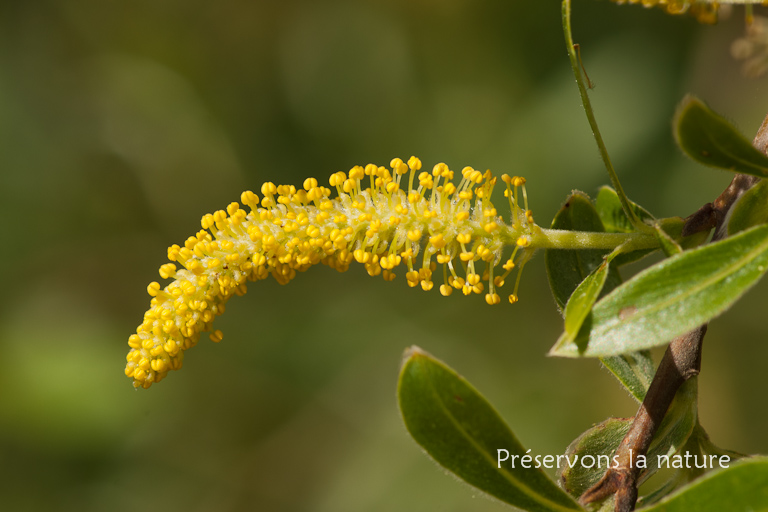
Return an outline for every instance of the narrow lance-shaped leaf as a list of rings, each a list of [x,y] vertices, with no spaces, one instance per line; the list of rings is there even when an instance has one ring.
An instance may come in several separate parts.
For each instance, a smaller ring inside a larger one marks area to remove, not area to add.
[[[724,240],[682,253],[667,259],[643,271],[595,304],[590,323],[585,322],[580,333],[573,342],[557,343],[551,353],[558,356],[575,357],[581,356],[600,357],[624,353],[666,344],[674,338],[712,319],[725,311],[762,277],[768,267],[768,226],[759,226]]]
[[[604,287],[609,272],[611,260],[619,253],[618,249],[608,254],[600,265],[580,283],[571,295],[564,310],[565,324],[565,333],[571,340],[575,338],[585,320],[590,313],[593,306]]]
[[[448,367],[416,347],[412,347],[406,353],[400,376],[398,390],[399,405],[406,427],[413,438],[440,464],[470,484],[507,503],[525,510],[547,512],[581,511],[581,507],[532,463],[521,464],[526,453],[533,461],[533,454],[525,449],[496,411],[474,387]]]
[[[545,261],[553,295],[559,306],[564,309],[575,290],[592,273],[603,264],[603,258],[609,251],[546,250]],[[655,367],[649,354],[645,350],[641,352],[601,358],[602,363],[639,402],[643,400],[655,372]],[[603,222],[588,197],[582,193],[576,192],[568,198],[556,215],[552,223],[552,229],[578,230],[604,232]],[[581,317],[577,322],[572,321],[577,331],[583,321],[588,321],[590,311],[595,299],[602,293],[609,291],[622,283],[617,271],[609,265],[599,277],[602,289],[594,289],[591,301],[586,309],[579,308]],[[632,228],[623,212],[620,201],[612,189],[604,188],[597,199],[600,204],[600,196],[604,197],[604,211],[610,219],[624,218],[631,232]],[[649,214],[633,203],[632,205],[641,219],[651,218]],[[618,260],[628,254],[620,254]],[[642,251],[636,251],[629,254],[635,254]]]
[[[768,177],[768,157],[755,148],[732,124],[709,108],[700,100],[692,96],[686,96],[678,109],[674,123],[674,133],[678,146],[692,159],[705,165],[760,177]]]
[[[640,510],[646,512],[720,512],[725,511],[740,512],[768,510],[768,457],[755,457],[741,460],[731,465],[725,463],[728,469],[718,469],[709,473],[652,506]],[[720,459],[714,464],[719,467]]]
[[[592,308],[599,295],[608,275],[611,262],[621,252],[618,248],[607,256],[603,263],[588,276],[582,282],[573,293],[564,311],[565,321],[565,330],[557,344],[563,344],[572,343],[585,322],[591,323]],[[655,370],[650,354],[646,351],[641,351],[613,356],[600,357],[601,362],[635,398],[638,402],[642,402],[653,378]]]

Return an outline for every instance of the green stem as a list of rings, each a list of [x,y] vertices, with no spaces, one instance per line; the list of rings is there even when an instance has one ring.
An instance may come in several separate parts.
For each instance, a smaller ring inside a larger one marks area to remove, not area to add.
[[[640,233],[614,233],[549,229],[535,227],[529,235],[530,247],[534,249],[553,249],[576,250],[614,249],[623,245],[621,252],[623,253],[646,249],[657,249],[661,246],[658,239],[654,234]],[[520,231],[510,226],[502,226],[501,231],[501,239],[505,245],[514,246],[521,235]]]
[[[617,233],[589,232],[548,229],[542,229],[534,232],[531,237],[531,246],[538,249],[613,249],[619,246],[626,244],[622,252],[629,252],[644,249],[655,249],[659,247],[659,241],[653,234],[637,233]]]
[[[602,159],[610,178],[612,185],[620,199],[623,210],[633,226],[639,231],[647,233],[653,231],[650,227],[643,223],[631,207],[630,203],[622,187],[615,170],[612,164],[600,132],[592,109],[584,79],[579,67],[579,63],[573,41],[571,25],[571,0],[563,0],[562,9],[563,28],[571,64],[581,96],[582,103]]]

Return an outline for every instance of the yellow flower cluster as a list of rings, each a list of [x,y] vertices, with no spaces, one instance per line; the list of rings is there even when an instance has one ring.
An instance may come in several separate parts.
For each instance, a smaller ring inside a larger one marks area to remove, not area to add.
[[[682,14],[687,13],[696,17],[699,22],[712,24],[717,22],[719,7],[719,3],[714,1],[709,2],[692,0],[611,0],[619,4],[640,4],[648,8],[657,6],[663,8],[668,14]]]
[[[147,388],[182,366],[184,351],[196,344],[202,332],[211,331],[214,318],[223,313],[228,299],[246,292],[246,283],[272,276],[283,285],[313,265],[323,263],[343,273],[354,260],[362,264],[370,275],[392,280],[396,268],[404,263],[408,286],[431,290],[437,265],[442,265],[443,282],[438,289],[446,297],[456,289],[467,295],[484,293],[487,304],[500,303],[498,291],[513,268],[518,267],[517,281],[508,301],[516,303],[520,269],[533,253],[532,238],[539,231],[528,208],[523,177],[502,176],[511,209],[511,224],[504,223],[490,199],[496,180],[489,171],[483,173],[470,167],[463,168],[458,186],[451,181],[455,173],[441,162],[431,172],[421,172],[421,161],[412,156],[407,163],[398,158],[391,161],[391,169],[371,164],[331,175],[329,182],[338,197],[312,177],[304,181],[302,188],[266,183],[261,187],[261,198],[249,190],[241,194],[241,202],[251,210],[247,212],[236,202],[217,212],[202,217],[202,230],[181,245],[172,245],[167,252],[170,262],[160,266],[159,275],[173,281],[163,288],[157,281],[147,286],[152,303],[136,333],[130,336],[125,374],[132,379],[135,387]],[[506,245],[515,247],[502,265],[502,253]],[[221,330],[209,335],[214,342],[222,341]],[[500,263],[503,273],[495,273]]]

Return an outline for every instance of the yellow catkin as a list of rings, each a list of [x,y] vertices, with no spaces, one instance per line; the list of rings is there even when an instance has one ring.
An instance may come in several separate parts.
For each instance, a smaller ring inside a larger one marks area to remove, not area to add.
[[[491,306],[502,302],[497,291],[517,261],[523,264],[534,248],[528,246],[538,228],[525,204],[517,205],[518,188],[522,187],[525,198],[524,178],[503,176],[512,215],[509,225],[500,217],[490,199],[497,178],[466,166],[458,183],[453,183],[454,172],[441,162],[430,172],[422,171],[421,160],[412,156],[407,162],[395,158],[388,168],[371,164],[332,174],[328,181],[336,196],[314,178],[307,178],[300,187],[263,183],[260,196],[252,191],[242,192],[241,203],[231,202],[226,209],[202,216],[201,231],[167,250],[170,262],[159,267],[160,278],[173,280],[164,287],[154,281],[146,288],[152,300],[141,324],[130,338],[125,373],[136,387],[148,388],[182,366],[185,351],[198,343],[201,333],[213,331],[209,338],[218,344],[224,336],[220,330],[213,330],[213,319],[224,312],[226,303],[232,296],[245,294],[247,283],[272,277],[284,285],[312,266],[322,263],[344,273],[353,261],[359,262],[372,277],[380,275],[388,282],[401,272],[409,286],[432,290],[435,276],[443,277],[438,291],[448,297],[457,288],[465,294],[482,294]],[[494,268],[501,266],[507,272],[494,278]],[[512,246],[512,255],[502,256],[506,245]]]
[[[719,10],[720,6],[718,2],[689,0],[611,0],[615,3],[620,4],[639,4],[647,8],[655,7],[659,7],[669,14],[682,14],[687,13],[697,18],[698,22],[712,24],[717,22]]]

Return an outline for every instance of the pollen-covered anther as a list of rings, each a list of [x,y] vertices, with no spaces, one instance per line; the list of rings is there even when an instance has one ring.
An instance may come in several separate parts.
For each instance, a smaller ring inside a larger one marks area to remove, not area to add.
[[[410,170],[417,171],[421,169],[422,165],[422,164],[421,160],[414,156],[410,157],[407,163]]]
[[[148,285],[147,290],[148,294],[153,297],[155,297],[158,295],[160,288],[160,284],[156,282],[153,282]]]
[[[407,235],[408,239],[413,242],[417,242],[421,239],[422,235],[422,231],[419,229],[408,230]]]
[[[160,278],[172,280],[164,286],[156,282],[149,283],[150,307],[136,333],[129,337],[125,373],[137,387],[146,388],[163,379],[169,371],[181,368],[185,351],[197,344],[202,333],[211,331],[210,340],[219,343],[223,335],[212,327],[216,317],[223,313],[230,297],[246,293],[247,283],[273,277],[279,284],[287,284],[300,273],[321,262],[342,273],[356,260],[371,277],[381,275],[386,282],[395,279],[394,269],[404,263],[407,286],[434,289],[438,264],[443,277],[438,287],[441,295],[448,296],[456,289],[465,294],[483,294],[488,305],[501,302],[496,290],[516,264],[521,268],[530,257],[536,233],[522,178],[502,176],[511,209],[511,224],[506,224],[490,198],[496,180],[490,173],[464,167],[459,182],[453,183],[454,174],[444,162],[436,165],[428,172],[421,172],[422,162],[413,156],[407,162],[393,158],[389,168],[368,164],[330,175],[329,188],[321,186],[316,178],[306,178],[300,187],[266,182],[260,188],[261,196],[247,190],[225,208],[201,217],[201,231],[168,249],[169,261],[159,268]],[[504,246],[511,243],[513,254],[504,256]],[[503,275],[496,275],[496,267],[503,260]],[[331,189],[335,189],[338,196],[332,199]],[[516,300],[518,274],[513,295]],[[523,191],[518,204],[519,186]],[[482,260],[484,269],[476,268]]]
[[[409,286],[414,287],[419,285],[420,280],[419,273],[416,271],[410,271],[406,273],[406,279]]]

